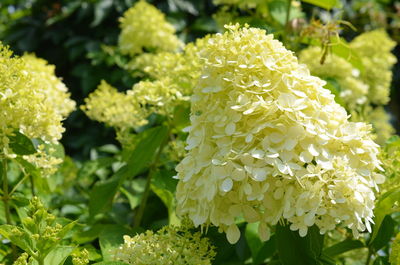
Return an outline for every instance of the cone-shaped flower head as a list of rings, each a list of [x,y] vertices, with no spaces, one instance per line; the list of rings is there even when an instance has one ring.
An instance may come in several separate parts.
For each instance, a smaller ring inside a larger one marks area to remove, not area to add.
[[[320,62],[320,58],[322,55],[322,51],[320,47],[313,46],[305,49],[300,52],[299,57],[299,62],[306,64],[312,75],[314,75],[324,79],[334,78],[337,82],[340,88],[338,95],[344,103],[346,109],[352,111],[358,108],[358,107],[367,103],[368,90],[369,86],[360,79],[360,71],[345,59],[334,54],[329,54],[326,58],[325,62],[321,65]]]
[[[70,99],[65,86],[54,74],[54,66],[48,65],[46,61],[35,57],[32,55],[25,55],[22,57],[13,57],[11,51],[0,43],[0,67],[1,71],[0,84],[0,153],[13,155],[8,146],[9,137],[14,131],[18,131],[24,134],[30,138],[39,138],[48,142],[55,142],[60,139],[63,131],[62,120],[74,109],[75,103]]]
[[[377,158],[378,147],[370,138],[370,125],[349,122],[346,111],[336,103],[330,91],[323,88],[324,81],[310,75],[306,67],[298,63],[296,57],[271,35],[266,35],[264,30],[246,27],[241,29],[237,26],[228,26],[227,33],[214,35],[200,52],[204,65],[201,77],[192,97],[191,125],[186,148],[188,152],[177,168],[179,182],[177,188],[177,213],[187,215],[197,225],[213,224],[226,232],[229,242],[234,243],[239,239],[240,233],[235,223],[235,219],[242,216],[248,222],[259,222],[259,236],[265,241],[269,236],[268,225],[275,225],[281,218],[291,222],[291,230],[299,230],[300,236],[305,236],[309,226],[317,225],[322,233],[334,229],[339,222],[353,230],[355,235],[371,226],[374,205],[375,169],[381,165]]]
[[[80,107],[90,118],[106,124],[116,129],[118,138],[122,143],[126,143],[130,130],[144,125],[148,122],[147,118],[154,112],[163,115],[172,117],[173,112],[175,107],[183,102],[188,102],[188,97],[181,94],[179,87],[172,82],[170,78],[166,77],[165,79],[154,81],[142,81],[134,85],[133,88],[124,93],[118,92],[119,91],[104,81],[102,81],[98,88],[85,99],[86,104]]]
[[[390,38],[384,30],[375,30],[370,32],[364,33],[358,36],[350,43],[350,47],[356,51],[361,58],[365,70],[363,71],[362,76],[363,81],[369,85],[369,99],[372,103],[379,104],[387,104],[389,100],[390,86],[392,79],[392,73],[391,68],[397,61],[395,56],[390,51],[395,47],[396,43]]]
[[[152,5],[143,0],[141,0],[125,12],[122,18],[120,18],[120,26],[122,30],[119,39],[119,47],[124,54],[134,55],[143,52],[143,49],[161,51],[174,51],[183,46],[182,43],[176,36],[174,27],[165,20],[165,15]]]
[[[191,264],[202,265],[210,265],[215,253],[207,238],[201,238],[201,232],[191,233],[187,227],[166,226],[155,233],[149,230],[144,233],[132,237],[124,236],[124,242],[116,252],[115,259],[131,265],[183,265]]]
[[[172,82],[180,88],[180,92],[184,95],[191,95],[194,87],[198,80],[201,72],[202,65],[198,53],[207,42],[209,36],[207,35],[206,37],[197,39],[195,42],[189,43],[186,45],[182,52],[160,52],[155,54],[151,53],[144,53],[136,57],[130,64],[130,68],[134,69],[138,69],[146,73],[152,78],[159,80],[165,79],[166,77],[170,78]]]

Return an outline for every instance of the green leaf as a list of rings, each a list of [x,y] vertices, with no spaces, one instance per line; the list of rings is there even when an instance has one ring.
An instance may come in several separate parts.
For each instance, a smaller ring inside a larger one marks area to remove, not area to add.
[[[116,194],[124,180],[135,176],[141,172],[152,162],[156,152],[168,135],[167,127],[163,126],[152,128],[143,132],[139,135],[140,139],[135,148],[130,155],[126,165],[121,168],[115,173],[113,177],[105,181],[96,184],[90,193],[89,208],[90,219],[93,220],[96,215],[105,211],[110,208],[113,200]]]
[[[307,265],[320,264],[321,254],[322,256],[323,239],[323,235],[319,234],[319,229],[315,226],[309,227],[307,235],[304,237],[300,237],[299,232],[290,230],[289,226],[283,226],[279,224],[276,227],[276,235],[277,247],[279,255],[280,260],[283,265]]]
[[[80,245],[94,241],[95,239],[99,237],[99,235],[103,229],[104,227],[105,226],[101,224],[97,224],[89,228],[88,224],[83,227],[89,230],[81,230],[77,232],[73,235],[73,241],[78,244]]]
[[[50,251],[49,254],[45,257],[44,261],[44,265],[56,265],[54,264],[60,265],[64,264],[65,261],[74,249],[76,247],[68,246],[59,246]]]
[[[340,1],[338,0],[302,0],[302,2],[304,2],[323,8],[329,10],[333,8],[334,7],[339,8],[342,6]]]
[[[147,130],[143,132],[139,135],[139,141],[135,148],[129,157],[127,163],[128,167],[131,177],[133,177],[140,173],[144,169],[152,162],[156,152],[161,145],[165,140],[168,135],[168,128],[165,126],[159,126]]]
[[[127,228],[123,226],[117,225],[106,225],[102,231],[99,236],[99,241],[104,261],[113,261],[114,251],[124,242],[123,237],[125,235],[130,235],[130,236],[134,235],[138,232],[141,232],[141,229],[137,229],[134,231]]]
[[[63,239],[68,233],[69,232],[70,232],[77,223],[77,221],[72,221],[74,222],[71,222],[63,226],[63,228],[58,232],[57,237],[61,239]]]
[[[99,182],[94,186],[90,193],[89,206],[89,214],[92,221],[96,215],[104,212],[110,208],[113,200],[122,180],[128,173],[128,167],[124,166],[117,171],[113,177],[105,181]]]
[[[364,66],[361,60],[361,59],[355,50],[351,48],[347,41],[345,39],[341,38],[334,38],[330,47],[333,54],[337,55],[337,56],[341,57],[352,64],[352,66],[353,66],[362,72],[364,71]]]
[[[28,137],[21,133],[17,131],[14,131],[13,135],[8,137],[10,141],[9,144],[10,147],[16,155],[28,155],[36,153],[36,150],[34,145],[32,141]]]
[[[87,178],[96,172],[97,170],[111,166],[116,160],[114,159],[116,158],[106,157],[102,157],[94,160],[87,161],[83,164],[78,173],[78,178]]]
[[[273,19],[274,19],[282,26],[286,25],[286,20],[289,1],[285,0],[275,0],[271,1],[268,1],[268,9]],[[292,19],[304,17],[304,15],[301,11],[299,7],[294,7],[296,6],[291,5],[290,10],[290,14],[289,21],[294,20]]]
[[[190,118],[189,120],[190,114],[190,107],[185,105],[177,105],[174,110],[172,123],[176,129],[181,130],[186,127],[190,125]]]
[[[139,206],[141,201],[142,195],[145,189],[146,183],[146,179],[142,178],[138,178],[131,181],[129,187],[120,187],[120,191],[126,196],[128,200],[132,210],[133,210],[138,206]]]
[[[179,218],[176,216],[175,209],[175,198],[174,194],[176,187],[177,181],[171,177],[174,175],[168,172],[164,171],[162,173],[158,172],[153,176],[151,186],[152,191],[160,198],[168,210],[169,218],[169,224],[172,224],[176,225],[180,224]]]
[[[373,240],[370,241],[369,244],[371,246],[376,250],[378,250],[382,248],[388,244],[393,236],[395,227],[395,222],[391,217],[390,215],[386,215],[383,220],[380,226],[379,230]]]
[[[375,216],[374,220],[375,224],[373,227],[373,231],[370,241],[371,244],[374,241],[377,236],[385,216],[394,212],[399,209],[394,208],[396,204],[400,199],[400,187],[398,187],[388,191],[382,195],[380,197],[376,205],[374,212]]]
[[[345,240],[327,248],[323,250],[324,254],[325,254],[329,256],[335,256],[346,252],[352,250],[365,247],[365,245],[359,240],[345,239],[347,240]]]
[[[0,235],[5,238],[9,239],[12,243],[20,248],[26,252],[31,256],[34,252],[33,244],[30,235],[28,235],[25,231],[18,227],[11,225],[1,225],[0,228]]]

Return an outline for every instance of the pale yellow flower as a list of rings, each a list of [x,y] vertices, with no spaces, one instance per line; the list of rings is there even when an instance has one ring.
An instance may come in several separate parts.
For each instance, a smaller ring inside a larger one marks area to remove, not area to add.
[[[80,108],[92,119],[101,122],[116,129],[118,134],[118,139],[123,143],[129,136],[129,132],[133,129],[135,129],[148,123],[147,118],[153,113],[157,113],[172,118],[175,107],[180,104],[188,101],[188,97],[183,95],[180,91],[179,87],[172,83],[170,79],[167,77],[161,80],[151,81],[142,81],[134,85],[131,90],[126,91],[126,93],[118,92],[117,89],[111,86],[104,81],[100,84],[98,88],[85,99],[85,104]]]
[[[39,58],[32,54],[25,54],[21,57],[25,62],[26,71],[31,72],[33,79],[31,85],[38,89],[42,89],[43,93],[46,96],[43,104],[51,106],[57,113],[61,115],[65,118],[75,109],[76,105],[74,101],[70,99],[70,93],[68,93],[68,89],[65,85],[60,78],[55,75],[55,66],[49,64],[46,60]]]
[[[395,41],[391,40],[390,38],[384,30],[375,30],[373,31],[364,33],[358,36],[350,43],[350,47],[355,50],[360,57],[361,58],[364,69],[361,76],[362,80],[369,85],[369,90],[368,97],[371,102],[375,104],[386,104],[389,100],[391,80],[392,80],[392,73],[391,69],[398,59],[390,52],[396,45]]]
[[[323,64],[320,63],[320,59],[322,55],[322,50],[320,47],[314,46],[305,49],[300,52],[299,57],[299,62],[306,64],[312,74],[326,80],[332,78],[336,81],[339,86],[338,96],[340,97],[345,104],[346,109],[350,111],[359,110],[361,106],[368,104],[367,98],[368,94],[369,86],[360,79],[360,71],[345,59],[334,54],[329,54],[326,58]]]
[[[62,127],[62,122],[75,107],[75,102],[70,99],[67,88],[55,74],[53,65],[49,65],[45,60],[37,58],[33,55],[25,55],[21,57],[13,57],[11,51],[0,44],[0,68],[1,70],[0,83],[0,153],[10,157],[15,157],[15,155],[9,147],[10,137],[16,131],[20,132],[32,139],[40,139],[47,143],[57,143],[65,129]],[[36,153],[25,157],[24,158],[36,166],[48,173],[53,173],[57,164],[61,163],[60,159],[53,157],[45,152],[43,145]]]
[[[119,47],[124,54],[135,55],[143,52],[145,49],[149,51],[175,51],[183,46],[182,42],[176,37],[174,27],[165,20],[165,15],[152,5],[143,0],[141,0],[125,12],[123,16],[120,20],[121,33],[119,37]]]
[[[186,96],[187,96],[192,94],[193,88],[196,84],[200,75],[202,65],[198,52],[205,44],[210,36],[207,36],[203,38],[197,39],[196,42],[187,44],[182,52],[162,52],[154,54],[150,53],[144,53],[136,57],[130,64],[129,68],[134,69],[138,69],[146,73],[152,78],[156,80],[162,80],[168,77],[172,83],[179,87],[179,92]]]
[[[349,122],[346,110],[336,103],[330,91],[323,88],[325,82],[311,75],[306,67],[298,63],[296,57],[271,35],[266,35],[264,30],[253,28],[241,28],[237,25],[228,27],[228,32],[211,37],[200,52],[204,65],[201,76],[192,96],[191,119],[186,148],[189,152],[176,168],[179,181],[177,188],[177,214],[188,215],[195,225],[215,225],[225,232],[230,243],[236,243],[241,234],[234,221],[240,216],[250,223],[259,222],[259,234],[262,241],[270,238],[269,225],[275,225],[282,218],[288,221],[292,230],[298,230],[301,236],[305,236],[309,227],[316,225],[322,234],[333,229],[340,223],[352,230],[356,237],[360,231],[371,230],[375,196],[373,190],[380,180],[374,171],[381,166],[378,157],[378,145],[371,140],[371,126],[361,123]]]
[[[132,237],[124,236],[124,243],[116,252],[115,259],[131,265],[184,265],[191,264],[202,265],[210,265],[215,253],[207,238],[202,238],[200,232],[191,233],[188,227],[184,227],[166,226],[155,233],[149,230],[144,233]]]

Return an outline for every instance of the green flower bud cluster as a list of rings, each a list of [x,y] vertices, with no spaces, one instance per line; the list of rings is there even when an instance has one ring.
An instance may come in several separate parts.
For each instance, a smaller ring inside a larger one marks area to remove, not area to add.
[[[28,254],[26,253],[21,254],[14,262],[13,265],[28,265],[32,264],[33,260],[33,258],[30,258]],[[28,260],[29,258],[29,262]]]
[[[89,252],[85,249],[83,249],[83,250],[72,253],[72,261],[73,265],[85,265],[89,263]]]
[[[58,223],[55,216],[49,213],[41,202],[36,196],[30,202],[27,212],[27,217],[21,219],[22,226],[10,225],[4,225],[0,226],[0,234],[6,238],[26,252],[26,254],[23,254],[18,261],[22,265],[27,256],[30,256],[29,261],[33,259],[41,263],[50,252],[52,250],[59,245],[66,234],[74,225],[74,222],[68,224],[64,226]]]

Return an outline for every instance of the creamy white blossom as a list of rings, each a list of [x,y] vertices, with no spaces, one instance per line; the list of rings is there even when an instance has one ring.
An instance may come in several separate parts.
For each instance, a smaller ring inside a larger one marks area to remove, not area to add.
[[[181,215],[188,215],[195,225],[215,225],[225,232],[230,243],[234,243],[240,238],[240,232],[234,221],[240,216],[250,223],[259,222],[259,235],[264,241],[269,238],[269,226],[274,225],[281,219],[289,221],[291,230],[298,230],[301,236],[305,236],[309,227],[317,224],[322,234],[341,223],[352,230],[356,237],[360,231],[371,228],[375,196],[373,190],[377,185],[374,171],[381,166],[378,157],[378,145],[371,140],[370,126],[363,123],[349,122],[346,110],[336,103],[331,92],[323,88],[325,82],[311,75],[306,67],[298,63],[296,57],[271,35],[266,35],[264,30],[252,28],[235,26],[228,26],[228,31],[210,38],[199,54],[205,65],[191,100],[191,124],[186,149],[188,153],[176,168],[179,181],[177,188],[177,212]]]

